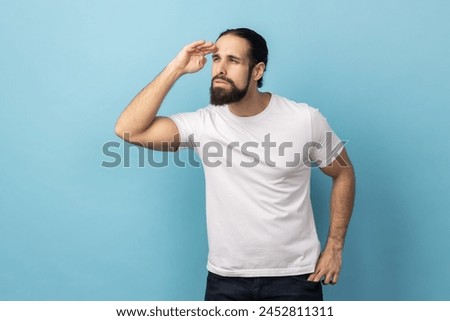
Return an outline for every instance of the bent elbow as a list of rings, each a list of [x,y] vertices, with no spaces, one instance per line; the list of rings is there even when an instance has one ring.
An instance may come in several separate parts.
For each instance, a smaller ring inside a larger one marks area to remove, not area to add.
[[[119,137],[123,139],[128,141],[129,140],[132,133],[131,131],[117,124],[116,123],[114,130],[115,134]]]
[[[114,128],[114,131],[117,136],[121,138],[124,138],[124,130],[116,124]]]

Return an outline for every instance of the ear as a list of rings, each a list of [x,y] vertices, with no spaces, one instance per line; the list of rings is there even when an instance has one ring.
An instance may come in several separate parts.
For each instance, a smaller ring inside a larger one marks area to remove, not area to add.
[[[257,64],[253,67],[253,80],[256,81],[257,81],[262,78],[265,70],[265,64],[262,62],[261,62]]]

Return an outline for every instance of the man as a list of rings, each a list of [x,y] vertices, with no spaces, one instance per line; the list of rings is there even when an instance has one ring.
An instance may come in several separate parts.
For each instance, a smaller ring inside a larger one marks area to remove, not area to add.
[[[135,97],[119,117],[115,129],[117,135],[132,143],[156,150],[175,151],[183,147],[193,148],[202,160],[205,173],[207,222],[209,250],[207,269],[208,273],[205,300],[322,300],[322,284],[336,284],[341,269],[344,240],[353,207],[355,183],[353,168],[343,144],[331,130],[326,120],[317,109],[291,101],[272,93],[259,91],[267,63],[268,51],[265,39],[249,28],[229,29],[220,35],[215,43],[198,41],[185,46],[160,74]],[[212,54],[211,104],[194,112],[176,114],[169,117],[156,116],[162,102],[173,84],[184,74],[196,72],[204,68],[207,54]],[[333,179],[329,234],[325,247],[321,253],[312,211],[309,190],[311,167],[315,165]]]

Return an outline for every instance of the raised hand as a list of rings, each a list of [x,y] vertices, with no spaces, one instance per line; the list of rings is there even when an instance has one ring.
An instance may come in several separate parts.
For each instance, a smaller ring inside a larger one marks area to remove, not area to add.
[[[172,61],[170,64],[173,68],[177,69],[181,74],[190,73],[194,73],[202,69],[205,65],[207,60],[206,61],[205,55],[216,52],[218,48],[211,42],[205,42],[204,40],[200,40],[192,43],[185,46]]]
[[[177,149],[180,142],[178,138],[178,129],[175,123],[168,117],[160,117],[156,116],[161,105],[168,92],[182,74],[196,72],[202,69],[206,62],[205,55],[215,52],[217,48],[212,42],[196,41],[184,47],[172,61],[163,69],[159,75],[137,94],[124,110],[116,122],[115,131],[118,136],[132,143],[149,148],[159,150],[172,151]]]

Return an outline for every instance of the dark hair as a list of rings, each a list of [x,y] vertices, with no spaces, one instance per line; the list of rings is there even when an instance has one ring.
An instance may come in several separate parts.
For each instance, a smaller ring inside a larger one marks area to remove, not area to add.
[[[266,42],[264,38],[253,30],[246,28],[238,28],[236,29],[229,29],[225,31],[220,34],[216,41],[220,38],[225,35],[234,35],[238,37],[242,38],[248,41],[250,49],[249,51],[250,65],[250,70],[257,64],[262,61],[265,65],[264,71],[266,70],[268,59],[268,50]],[[262,87],[263,83],[263,76],[258,81],[257,86],[258,88]]]

